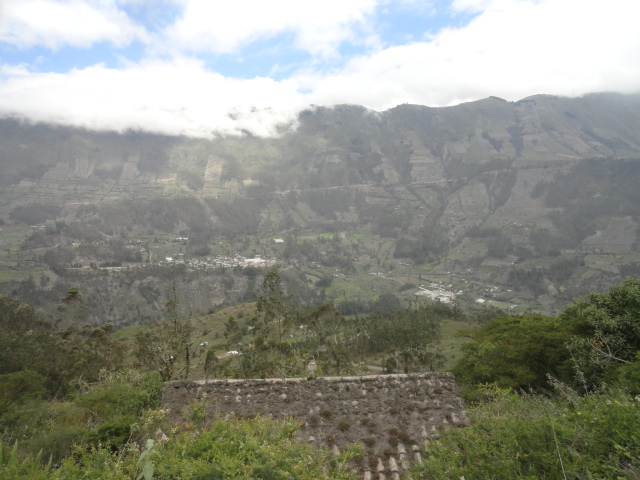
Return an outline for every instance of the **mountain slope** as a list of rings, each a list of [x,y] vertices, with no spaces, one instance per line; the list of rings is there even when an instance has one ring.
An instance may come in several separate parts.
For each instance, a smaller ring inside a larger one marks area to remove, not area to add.
[[[325,268],[318,278],[336,266],[348,275],[366,275],[375,263],[382,272],[395,272],[396,281],[410,283],[426,275],[459,287],[471,285],[468,300],[484,295],[485,288],[499,286],[501,300],[546,309],[558,308],[566,299],[588,290],[606,288],[626,274],[639,270],[638,240],[640,204],[640,95],[593,94],[578,99],[538,95],[511,103],[495,97],[447,108],[401,105],[381,113],[355,106],[315,107],[301,113],[298,128],[277,138],[233,137],[199,140],[134,132],[119,134],[22,123],[12,118],[0,121],[0,162],[4,170],[0,186],[0,219],[17,226],[61,222],[60,232],[21,243],[21,249],[42,259],[45,253],[67,248],[69,260],[58,260],[64,268],[79,260],[108,261],[117,249],[113,239],[135,236],[144,245],[145,236],[170,235],[188,237],[183,254],[190,255],[237,253],[272,255],[301,271],[317,262]],[[306,280],[299,285],[300,295],[337,301],[377,296],[378,290],[336,293],[330,288],[306,294],[315,280]],[[155,261],[148,245],[144,254],[122,256],[123,262]],[[339,234],[338,243],[317,243],[324,231]],[[284,250],[268,245],[267,238],[288,237]],[[94,243],[92,253],[82,254],[75,245]],[[466,278],[454,282],[454,273]]]

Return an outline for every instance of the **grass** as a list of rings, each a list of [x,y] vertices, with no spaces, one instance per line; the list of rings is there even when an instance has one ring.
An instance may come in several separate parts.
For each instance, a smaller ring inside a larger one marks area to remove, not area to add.
[[[333,237],[337,234],[334,232],[324,232],[317,235],[317,237],[319,237],[327,239],[333,239]]]
[[[327,297],[335,302],[339,302],[348,299],[353,299],[358,298],[366,300],[375,300],[382,294],[390,292],[395,292],[401,284],[393,279],[375,275],[363,274],[346,277],[339,277],[335,278],[331,285],[326,291]]]
[[[471,339],[459,336],[460,331],[464,329],[476,327],[478,325],[474,322],[465,322],[453,320],[447,320],[441,323],[441,349],[442,353],[445,357],[445,362],[443,370],[447,370],[451,369],[460,357],[462,353],[461,350],[461,346],[472,341]]]
[[[350,239],[355,240],[357,241],[361,239],[365,239],[368,238],[369,235],[366,233],[353,233],[346,238]]]
[[[136,478],[256,478],[282,480],[293,478],[302,480],[321,479],[349,480],[353,477],[346,464],[360,452],[352,448],[336,458],[330,451],[293,439],[299,426],[295,421],[274,421],[270,419],[257,418],[246,421],[219,419],[207,426],[187,425],[154,433],[145,441],[130,441],[118,452],[112,452],[109,446],[88,447],[84,445],[75,445],[73,453],[58,464],[41,466],[41,457],[30,456],[23,460],[18,458],[17,448],[0,446],[5,453],[1,455],[0,474],[6,479],[32,478],[36,480],[106,478],[121,480]]]
[[[435,267],[435,265],[433,264],[422,264],[424,265],[420,265],[420,269],[426,271],[432,271]]]
[[[21,268],[18,270],[15,266],[8,266],[0,261],[0,282],[9,281],[19,281],[27,279],[31,276],[35,279],[39,278],[45,271],[41,267],[35,267],[27,269]]]
[[[593,478],[630,480],[640,478],[640,464],[637,452],[640,446],[636,421],[640,412],[640,403],[626,394],[614,391],[592,394],[581,397],[563,387],[558,396],[549,398],[535,395],[518,395],[486,387],[487,392],[492,394],[493,401],[469,409],[471,427],[447,430],[438,441],[431,443],[425,454],[424,466],[414,466],[413,478],[430,479],[485,479],[489,480],[532,479]]]
[[[30,252],[25,252],[21,250],[19,245],[30,234],[32,229],[21,227],[3,227],[0,231],[0,281],[23,280],[31,276],[37,279],[43,274],[45,270],[43,266],[35,265],[35,256]]]
[[[390,259],[391,253],[394,248],[395,244],[394,240],[385,240],[387,241],[381,242],[378,254],[378,258],[383,264]]]

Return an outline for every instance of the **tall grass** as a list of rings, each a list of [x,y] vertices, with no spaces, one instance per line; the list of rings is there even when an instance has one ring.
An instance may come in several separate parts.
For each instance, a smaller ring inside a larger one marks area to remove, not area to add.
[[[506,393],[498,394],[492,402],[470,409],[471,427],[447,431],[439,441],[430,443],[426,448],[425,463],[416,469],[411,477],[423,479],[507,480],[520,479],[606,479],[624,480],[640,479],[640,397],[633,397],[619,390],[595,393],[581,397],[566,389],[561,395],[552,398],[530,394],[519,395]]]

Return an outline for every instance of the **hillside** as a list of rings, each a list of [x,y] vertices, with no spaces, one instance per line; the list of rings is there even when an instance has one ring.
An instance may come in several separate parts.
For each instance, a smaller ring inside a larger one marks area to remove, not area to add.
[[[250,335],[255,341],[235,357],[236,368],[221,365],[210,346],[194,343],[191,319],[176,319],[159,325],[137,327],[136,345],[124,342],[109,324],[93,329],[80,326],[77,291],[70,291],[64,302],[67,323],[54,323],[30,306],[0,295],[0,475],[5,479],[160,478],[350,479],[399,478],[402,474],[425,479],[587,478],[638,479],[640,364],[640,279],[630,278],[605,293],[593,293],[576,300],[555,318],[536,314],[495,316],[464,332],[472,341],[464,345],[452,373],[436,373],[424,340],[437,343],[442,315],[466,316],[460,309],[425,304],[348,320],[326,305],[295,321],[288,331],[307,331],[293,337],[281,335],[282,297],[275,268],[266,275]],[[357,364],[359,345],[398,356],[399,365],[384,363],[388,369],[404,368],[405,374],[363,376]],[[239,327],[231,315],[225,326],[225,340],[232,345]],[[194,364],[204,359],[206,380],[196,380]],[[305,374],[307,360],[314,362],[320,375],[309,379]]]
[[[313,107],[300,115],[298,128],[277,138],[231,137],[200,140],[135,132],[111,133],[23,123],[13,118],[0,121],[0,217],[4,223],[0,236],[1,291],[50,309],[69,287],[81,283],[95,316],[126,325],[154,319],[170,295],[167,279],[175,278],[180,295],[189,299],[188,313],[203,313],[223,303],[229,304],[252,298],[257,272],[243,270],[240,263],[259,256],[281,265],[288,292],[303,302],[371,302],[388,292],[407,300],[422,291],[450,292],[461,305],[479,306],[478,300],[500,307],[556,313],[573,297],[592,290],[604,290],[627,275],[640,272],[638,241],[640,208],[640,95],[595,94],[575,99],[540,95],[509,103],[496,97],[443,109],[404,104],[380,113],[355,106]]]

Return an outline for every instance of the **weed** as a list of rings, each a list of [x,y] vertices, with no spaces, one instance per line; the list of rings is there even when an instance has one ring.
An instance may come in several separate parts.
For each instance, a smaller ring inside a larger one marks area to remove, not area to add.
[[[193,422],[197,424],[203,424],[206,418],[207,398],[206,394],[203,394],[201,398],[193,402],[189,405],[188,410],[186,417]]]
[[[362,439],[362,443],[367,447],[369,448],[373,448],[374,447],[376,443],[376,439],[373,437],[369,437]]]
[[[340,431],[345,432],[349,431],[351,425],[349,421],[345,419],[341,419],[343,420],[340,420],[337,427]]]
[[[325,439],[328,446],[330,447],[335,444],[335,439],[334,435],[330,434],[328,434]]]
[[[154,455],[160,455],[156,450],[156,444],[153,439],[148,439],[146,443],[146,447],[141,453],[136,465],[141,470],[136,480],[152,480],[155,466],[151,458]]]
[[[415,443],[406,430],[401,430],[397,435],[399,440],[403,443],[409,445],[411,445]]]
[[[320,421],[320,417],[317,415],[312,415],[309,419],[308,423],[310,427],[315,428],[319,426]]]

